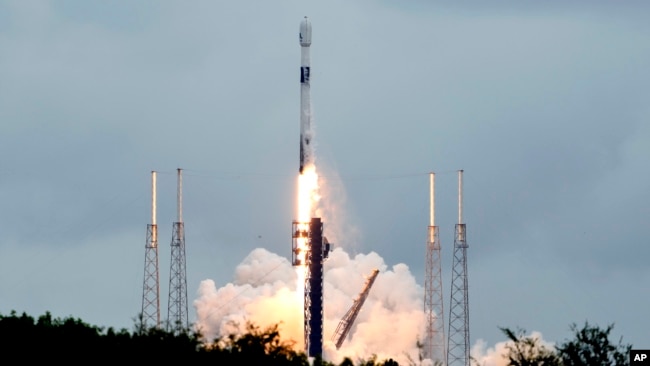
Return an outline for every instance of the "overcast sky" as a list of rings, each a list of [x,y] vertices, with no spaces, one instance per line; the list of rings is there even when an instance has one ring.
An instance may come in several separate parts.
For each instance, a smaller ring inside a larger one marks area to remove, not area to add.
[[[234,268],[257,246],[289,258],[298,164],[300,48],[298,42],[298,23],[308,14],[313,26],[311,82],[316,133],[317,162],[335,218],[325,224],[336,244],[353,253],[377,252],[390,265],[405,263],[421,285],[424,281],[424,257],[428,220],[428,172],[436,171],[436,218],[442,244],[445,305],[448,309],[453,231],[457,216],[457,169],[464,169],[464,220],[467,225],[471,344],[481,338],[491,344],[503,340],[499,325],[540,331],[548,341],[568,339],[570,323],[615,324],[614,335],[639,348],[649,348],[650,248],[647,231],[650,217],[650,91],[650,2],[579,2],[466,1],[453,4],[435,1],[263,1],[15,1],[0,2],[0,314],[15,310],[37,316],[48,310],[56,316],[76,316],[92,324],[130,328],[141,307],[146,224],[150,222],[150,170],[159,170],[159,228],[162,307],[166,316],[171,232],[175,214],[175,169],[183,167],[188,289],[191,304],[201,280],[211,278],[219,285],[232,280]]]

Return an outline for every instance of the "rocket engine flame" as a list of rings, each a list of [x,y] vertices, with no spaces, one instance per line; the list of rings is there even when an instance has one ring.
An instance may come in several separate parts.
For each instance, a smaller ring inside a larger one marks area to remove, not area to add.
[[[315,165],[311,164],[304,167],[303,173],[299,175],[298,182],[298,221],[303,222],[307,222],[314,216],[316,208],[320,200],[318,180],[318,176]]]
[[[294,233],[296,245],[295,261],[297,278],[297,289],[296,294],[298,303],[302,303],[304,298],[305,291],[306,267],[306,255],[310,249],[308,241],[309,223],[314,214],[320,198],[318,191],[318,177],[314,163],[310,164],[303,167],[302,173],[298,176],[298,195],[297,199],[298,205],[298,218],[295,230],[299,233]]]

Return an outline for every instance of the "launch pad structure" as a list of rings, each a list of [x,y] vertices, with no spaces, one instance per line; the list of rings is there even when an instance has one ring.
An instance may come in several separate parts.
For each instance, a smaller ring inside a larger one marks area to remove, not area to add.
[[[368,276],[361,292],[355,300],[351,307],[341,320],[338,325],[332,338],[332,340],[335,344],[337,350],[339,350],[356,319],[360,311],[379,272],[379,269],[374,269],[370,276]]]
[[[304,336],[306,353],[310,357],[322,356],[323,350],[323,264],[330,250],[330,244],[323,235],[323,223],[320,218],[312,218],[310,222],[303,222],[293,221],[292,226],[292,265],[297,266],[306,266],[306,273],[304,285]],[[304,257],[304,263],[299,259]]]

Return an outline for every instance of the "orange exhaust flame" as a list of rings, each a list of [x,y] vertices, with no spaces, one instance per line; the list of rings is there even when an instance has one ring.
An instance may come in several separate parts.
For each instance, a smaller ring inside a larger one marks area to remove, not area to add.
[[[302,172],[298,177],[298,215],[297,220],[300,224],[298,229],[302,231],[308,232],[309,228],[309,223],[315,212],[320,198],[318,191],[318,177],[314,164],[309,164],[304,167]],[[300,264],[297,268],[298,279],[297,283],[298,291],[298,295],[301,299],[304,295],[304,283],[306,272],[305,266],[306,256],[308,249],[308,237],[304,236],[297,239],[297,248],[298,246],[297,258]]]

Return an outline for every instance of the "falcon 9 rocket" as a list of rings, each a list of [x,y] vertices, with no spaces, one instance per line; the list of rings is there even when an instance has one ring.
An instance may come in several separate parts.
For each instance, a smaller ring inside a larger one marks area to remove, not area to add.
[[[311,125],[312,114],[311,112],[310,89],[310,50],[312,29],[309,19],[305,16],[304,20],[300,23],[299,40],[301,48],[301,73],[300,78],[301,88],[300,111],[300,163],[299,172],[302,174],[304,167],[313,163],[313,153],[311,145],[312,134]]]

